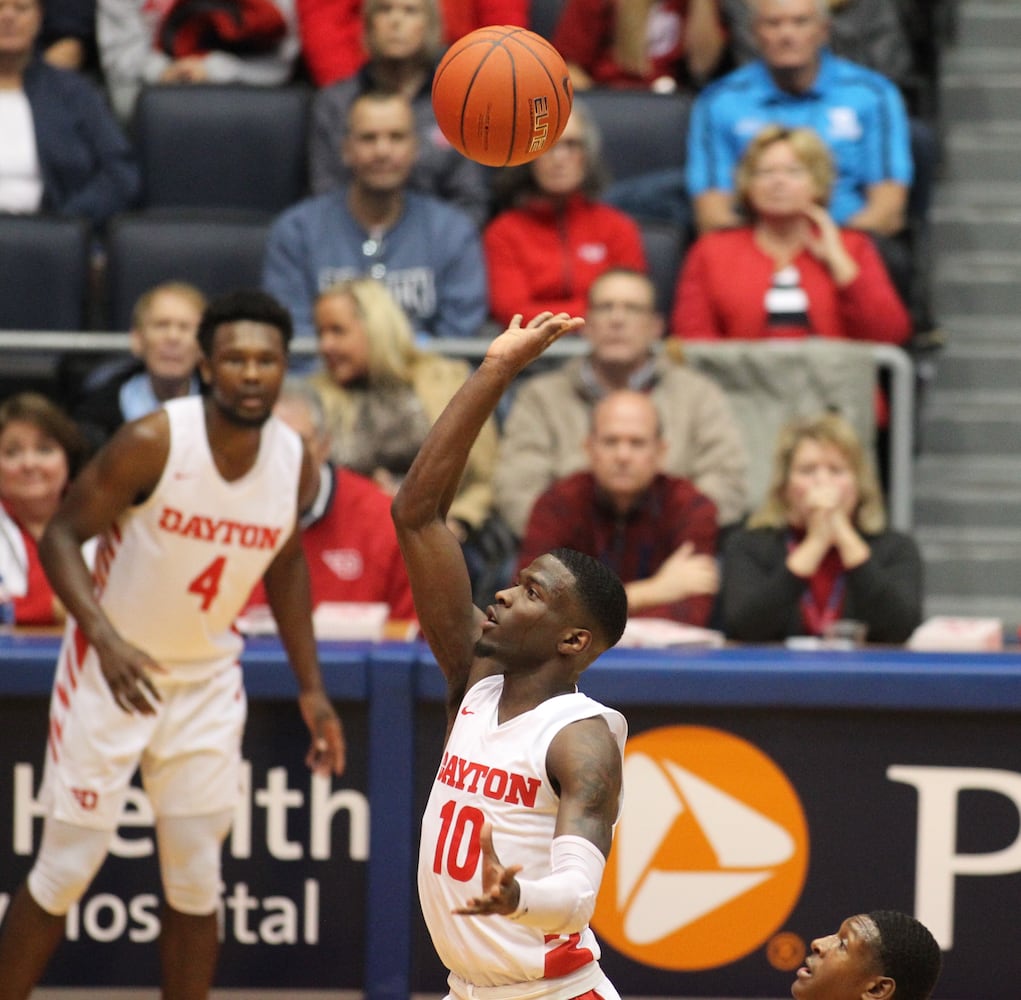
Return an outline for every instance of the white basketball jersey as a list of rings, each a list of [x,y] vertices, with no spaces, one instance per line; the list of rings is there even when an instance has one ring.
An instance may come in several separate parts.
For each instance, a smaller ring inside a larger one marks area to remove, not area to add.
[[[492,822],[494,848],[503,865],[522,864],[522,878],[539,879],[551,873],[550,850],[559,802],[546,771],[546,754],[553,737],[569,723],[596,716],[605,718],[623,754],[627,726],[623,716],[578,693],[553,697],[530,711],[499,725],[497,712],[504,679],[499,676],[482,679],[467,691],[449,737],[422,821],[418,878],[421,907],[437,953],[448,969],[475,987],[492,987],[562,977],[594,963],[600,954],[594,934],[587,926],[581,933],[549,936],[501,916],[456,916],[451,911],[482,892],[479,835],[484,820]]]
[[[172,672],[165,680],[197,681],[236,664],[243,643],[233,624],[252,589],[294,529],[302,452],[299,435],[274,417],[263,426],[257,461],[242,478],[229,482],[220,475],[208,445],[202,397],[192,396],[168,402],[165,407],[170,423],[170,447],[165,467],[153,494],[141,504],[126,511],[102,537],[96,557],[94,576],[101,605],[118,632]]]

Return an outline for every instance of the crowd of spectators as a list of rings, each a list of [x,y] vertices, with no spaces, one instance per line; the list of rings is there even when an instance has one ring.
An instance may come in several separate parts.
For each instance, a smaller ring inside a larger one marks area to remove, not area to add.
[[[166,83],[306,86],[310,96],[307,196],[267,220],[261,284],[292,312],[297,335],[315,343],[314,370],[280,404],[321,466],[322,490],[307,542],[322,554],[357,549],[357,538],[333,544],[327,534],[353,509],[375,524],[433,421],[468,375],[468,364],[428,350],[429,339],[486,337],[517,313],[561,310],[585,317],[586,353],[521,381],[504,413],[480,435],[450,514],[485,598],[534,550],[565,544],[591,551],[623,573],[634,611],[704,626],[713,616],[733,636],[758,640],[823,629],[825,614],[879,615],[870,635],[901,642],[921,606],[917,553],[886,532],[866,442],[851,441],[825,419],[781,441],[781,472],[766,507],[749,522],[746,445],[723,390],[683,361],[686,340],[825,337],[904,344],[930,320],[919,295],[910,206],[919,171],[917,90],[926,73],[905,38],[903,5],[892,0],[563,0],[553,39],[564,55],[578,98],[562,137],[536,161],[497,172],[454,152],[437,128],[430,97],[433,72],[445,45],[483,23],[529,24],[528,3],[477,0],[252,0],[240,21],[192,1],[99,0],[86,24],[36,0],[0,0],[0,125],[10,140],[0,152],[0,214],[85,216],[94,228],[94,266],[102,282],[103,234],[112,217],[140,206],[144,181],[131,146],[132,115],[140,89]],[[687,166],[664,184],[690,201],[692,226],[667,310],[655,284],[640,219],[602,199],[615,161],[583,92],[618,86],[690,103],[690,131],[661,139],[685,147]],[[131,330],[132,357],[102,366],[61,403],[91,448],[167,399],[200,391],[197,328],[206,292],[171,274],[139,299]],[[819,468],[843,467],[853,486],[842,500],[806,502],[789,481],[810,449],[824,452]],[[750,596],[728,579],[728,567],[757,561],[771,597],[791,599],[785,618],[750,606]],[[903,614],[892,615],[890,599],[861,596],[862,585],[893,575],[883,555],[891,550],[907,566]],[[414,617],[392,580],[396,614]],[[326,579],[343,559],[319,557]],[[363,538],[392,546],[382,526]],[[787,621],[767,636],[752,623]],[[9,522],[19,516],[1,495]]]

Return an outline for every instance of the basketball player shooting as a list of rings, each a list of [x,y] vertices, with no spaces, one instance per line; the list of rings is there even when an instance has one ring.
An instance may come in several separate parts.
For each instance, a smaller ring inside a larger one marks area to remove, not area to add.
[[[430,430],[392,505],[393,516],[411,581],[420,625],[447,681],[447,741],[423,818],[418,873],[420,902],[436,950],[449,971],[449,999],[466,1000],[492,995],[620,1000],[598,964],[599,948],[589,924],[621,802],[622,757],[627,725],[622,715],[578,693],[576,685],[583,670],[621,637],[627,618],[626,595],[618,578],[598,561],[565,548],[540,556],[484,612],[472,605],[469,578],[458,541],[446,526],[446,514],[477,434],[514,378],[559,337],[578,328],[583,320],[546,312],[522,327],[520,315],[490,346],[480,366],[456,394]]]
[[[292,318],[265,292],[236,292],[210,304],[200,322],[201,373],[209,393],[172,401],[162,409],[124,426],[79,475],[43,537],[39,550],[47,573],[71,617],[56,669],[41,801],[47,809],[41,845],[32,870],[10,904],[0,938],[0,1000],[25,1000],[63,937],[66,913],[85,891],[105,858],[136,765],[153,809],[165,899],[160,930],[163,1000],[204,1000],[210,989],[218,953],[217,912],[221,892],[220,853],[239,794],[242,732],[247,707],[238,665],[242,642],[232,623],[261,576],[299,689],[299,705],[312,738],[307,762],[318,771],[340,773],[345,758],[341,727],[322,685],[312,629],[308,579],[295,516],[312,502],[320,477],[295,433],[271,415],[286,369]],[[101,538],[93,576],[82,559],[81,544],[95,535]]]

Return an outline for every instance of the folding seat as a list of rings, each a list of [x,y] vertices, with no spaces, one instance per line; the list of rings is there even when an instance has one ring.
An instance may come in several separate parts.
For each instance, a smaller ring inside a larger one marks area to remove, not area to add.
[[[218,219],[204,212],[194,217],[141,212],[118,216],[111,223],[107,238],[106,296],[107,300],[107,326],[113,330],[127,330],[130,326],[133,306],[141,293],[164,281],[181,280],[195,285],[210,297],[239,288],[259,287],[263,254],[269,221],[228,217]]]
[[[307,86],[262,87],[237,85],[158,85],[142,88],[131,127],[144,177],[144,208],[203,208],[274,215],[307,194],[307,139],[311,92]]]

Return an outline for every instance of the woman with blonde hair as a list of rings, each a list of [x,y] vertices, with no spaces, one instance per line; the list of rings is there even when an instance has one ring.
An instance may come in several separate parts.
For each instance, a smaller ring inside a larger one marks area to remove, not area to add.
[[[322,369],[308,379],[322,399],[332,443],[332,461],[376,480],[387,492],[395,492],[433,422],[471,371],[466,363],[417,349],[409,319],[381,282],[370,278],[354,278],[334,285],[321,292],[315,304],[314,318]],[[449,514],[462,541],[485,521],[492,503],[491,478],[497,444],[496,426],[491,420],[484,428],[470,454],[465,475]]]
[[[736,193],[748,224],[704,234],[690,248],[678,279],[671,333],[683,339],[747,339],[818,336],[900,344],[910,336],[910,318],[892,283],[875,244],[866,232],[838,227],[827,210],[835,170],[831,154],[823,139],[811,129],[768,125],[747,146],[736,172]]]
[[[918,547],[911,537],[888,529],[880,488],[871,461],[849,422],[834,412],[793,422],[780,432],[770,486],[762,506],[749,519],[746,527],[730,535],[725,547],[720,601],[724,628],[729,638],[749,642],[779,641],[794,635],[822,635],[837,619],[853,619],[866,625],[869,642],[904,643],[922,618],[922,565]]]

